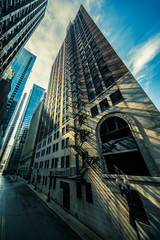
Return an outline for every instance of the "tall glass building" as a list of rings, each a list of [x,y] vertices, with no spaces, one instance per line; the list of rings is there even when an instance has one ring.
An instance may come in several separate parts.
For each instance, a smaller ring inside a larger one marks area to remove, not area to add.
[[[20,158],[25,142],[25,141],[27,134],[31,121],[33,114],[41,99],[44,93],[45,89],[42,88],[35,84],[34,83],[33,87],[30,92],[27,102],[20,121],[16,134],[14,144],[12,145],[14,145],[12,153],[9,159],[8,158],[7,169],[8,171],[17,170]]]
[[[11,89],[8,96],[7,107],[7,111],[5,119],[3,125],[3,127],[4,135],[11,118],[13,115],[19,100],[21,96],[28,78],[30,74],[36,59],[36,56],[31,53],[25,49],[23,48],[21,52],[20,52],[18,56],[15,60],[12,65],[12,69],[14,70],[15,74],[12,80],[11,85]]]
[[[13,63],[12,68],[14,72],[14,77],[12,78],[11,85],[11,89],[8,96],[7,103],[7,109],[5,118],[3,123],[1,127],[2,129],[2,145],[0,155],[0,159],[2,160],[5,150],[10,139],[10,137],[6,135],[8,131],[10,131],[12,119],[13,119],[15,113],[18,106],[18,102],[19,102],[26,83],[30,74],[36,59],[36,56],[31,53],[25,49],[23,48],[21,52],[20,52],[18,56]]]

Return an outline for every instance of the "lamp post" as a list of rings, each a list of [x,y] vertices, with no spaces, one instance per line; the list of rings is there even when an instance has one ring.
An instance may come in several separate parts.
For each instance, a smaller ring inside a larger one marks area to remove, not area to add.
[[[132,222],[132,226],[135,230],[137,235],[138,240],[141,240],[140,237],[137,226],[135,220],[135,219],[132,203],[133,196],[132,195],[132,190],[130,188],[130,183],[128,179],[124,176],[124,178],[123,178],[118,175],[116,179],[116,183],[119,187],[122,197],[124,197],[125,196],[128,203],[129,211]]]

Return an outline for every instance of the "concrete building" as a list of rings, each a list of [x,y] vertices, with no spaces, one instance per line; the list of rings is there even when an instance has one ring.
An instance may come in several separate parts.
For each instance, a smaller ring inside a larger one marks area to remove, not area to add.
[[[94,231],[104,239],[116,239],[128,240],[143,239],[159,239],[160,235],[159,225],[160,213],[159,209],[160,181],[160,114],[154,105],[116,53],[84,8],[81,6],[73,22],[68,25],[66,37],[52,67],[48,89],[38,135],[38,139],[32,174],[32,183],[45,193],[49,192],[51,198],[68,212]]]
[[[3,73],[11,64],[17,55],[26,43],[33,33],[43,18],[44,17],[47,4],[48,0],[31,0],[33,1],[27,0],[4,0],[0,2],[0,6],[1,10],[0,15],[0,35],[1,33],[0,40],[0,80],[2,79]]]
[[[20,176],[26,179],[29,179],[31,175],[31,171],[32,169],[35,152],[36,148],[37,140],[37,136],[39,125],[39,123],[43,107],[44,107],[44,105],[45,93],[42,100],[41,98],[41,102],[38,105],[34,113],[33,114],[29,129],[27,135],[26,139],[22,153],[20,160],[19,167],[19,172]]]

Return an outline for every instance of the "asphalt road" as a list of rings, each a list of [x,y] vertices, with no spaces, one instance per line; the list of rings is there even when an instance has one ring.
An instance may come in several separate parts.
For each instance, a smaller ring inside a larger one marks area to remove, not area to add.
[[[3,240],[76,240],[78,239],[74,233],[64,224],[60,221],[52,211],[48,209],[44,203],[34,195],[34,193],[23,183],[16,182],[12,182],[9,177],[4,176],[0,175],[0,230],[1,228],[0,239]]]

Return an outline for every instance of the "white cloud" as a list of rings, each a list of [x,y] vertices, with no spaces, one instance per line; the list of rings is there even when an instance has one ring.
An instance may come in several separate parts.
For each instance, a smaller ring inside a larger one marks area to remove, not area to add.
[[[111,34],[110,29],[109,31],[103,30],[102,31],[103,33],[106,38],[110,36]]]
[[[131,68],[134,75],[138,74],[150,61],[154,59],[154,58],[160,51],[160,33],[157,34],[146,42],[142,44],[141,44],[135,48],[130,51],[131,59],[130,57],[129,65]]]

